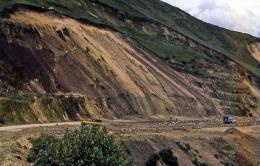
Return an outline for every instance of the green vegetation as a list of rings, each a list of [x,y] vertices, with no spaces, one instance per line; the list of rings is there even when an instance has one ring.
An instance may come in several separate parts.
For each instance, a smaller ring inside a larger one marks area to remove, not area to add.
[[[259,39],[249,35],[231,31],[203,22],[193,17],[181,10],[158,0],[132,0],[128,1],[118,0],[5,0],[0,2],[0,12],[11,7],[13,4],[21,4],[48,8],[51,7],[63,14],[80,20],[110,27],[137,41],[143,46],[150,50],[163,59],[173,59],[181,64],[184,60],[187,63],[192,63],[194,59],[201,58],[205,58],[205,55],[193,48],[187,46],[187,44],[182,46],[176,46],[173,41],[165,39],[164,35],[158,36],[151,32],[144,32],[139,22],[156,24],[167,28],[192,39],[195,41],[224,54],[229,58],[238,63],[251,72],[260,77],[260,70],[257,66],[257,61],[250,56],[247,50],[247,44],[259,41]],[[117,19],[110,16],[111,14],[118,17]],[[104,11],[100,9],[104,7]]]
[[[154,154],[150,156],[146,163],[146,166],[154,166],[158,165],[159,160],[160,161],[164,161],[162,162],[166,164],[164,165],[173,166],[179,166],[178,160],[176,156],[173,153],[171,149],[165,149],[161,150],[158,154]]]
[[[64,121],[64,117],[63,117],[65,109],[62,102],[63,102],[62,99],[56,98],[51,96],[43,95],[38,95],[37,97],[32,95],[15,96],[9,95],[11,96],[1,97],[0,102],[0,125],[24,124],[27,123],[39,123],[39,118],[45,119],[46,118],[50,122]],[[43,109],[42,114],[39,114],[39,109]],[[33,105],[39,105],[39,107],[35,109]]]
[[[116,144],[113,137],[109,135],[105,128],[98,127],[94,126],[90,127],[86,126],[81,129],[81,131],[76,130],[74,131],[66,131],[64,137],[60,139],[56,138],[53,136],[43,135],[36,139],[31,139],[32,147],[28,156],[28,160],[34,163],[34,165],[39,166],[48,165],[52,166],[61,165],[68,166],[66,165],[75,166],[84,166],[88,165],[95,166],[123,166],[130,165],[127,159],[126,155],[120,146]]]
[[[201,21],[193,17],[181,10],[175,7],[169,5],[159,0],[145,0],[141,1],[137,0],[126,1],[118,0],[112,0],[113,1],[117,1],[116,5],[109,0],[99,0],[108,5],[111,5],[115,8],[117,8],[127,13],[129,13],[121,6],[128,5],[141,13],[142,13],[142,17],[155,21],[185,35],[206,46],[214,49],[226,55],[256,75],[260,77],[260,69],[257,69],[257,61],[249,56],[249,52],[247,50],[247,44],[256,42],[258,39],[252,36],[246,34],[235,32],[218,27]],[[171,58],[173,53],[177,50],[172,45],[171,43],[160,40],[156,40],[145,40],[149,42],[149,45],[140,40],[137,40],[147,48],[151,50],[161,57],[167,57]],[[182,57],[189,59],[192,59],[188,56],[193,56],[192,53],[184,54]],[[186,47],[178,48],[177,51],[186,52]],[[155,48],[159,45],[163,45],[162,48]],[[177,58],[176,60],[183,61],[181,60]]]

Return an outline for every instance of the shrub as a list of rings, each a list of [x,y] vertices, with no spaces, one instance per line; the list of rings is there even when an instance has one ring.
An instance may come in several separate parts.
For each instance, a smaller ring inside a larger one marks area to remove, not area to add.
[[[32,147],[28,156],[28,160],[34,163],[34,165],[49,165],[54,166],[59,165],[66,166],[70,165],[84,166],[88,165],[95,166],[122,166],[131,165],[128,161],[125,153],[120,146],[114,143],[114,138],[107,133],[106,129],[96,126],[91,127],[83,127],[80,132],[79,130],[71,131],[67,131],[62,139],[58,139],[52,136],[45,135],[41,135],[38,139],[31,139]]]
[[[0,117],[0,125],[3,124],[4,124],[4,120]]]
[[[151,155],[146,163],[146,166],[157,166],[159,161],[163,161],[164,164],[168,166],[179,166],[177,157],[174,155],[171,149],[164,149],[162,150],[158,153]]]
[[[158,161],[160,160],[160,155],[158,154],[154,154],[152,155],[151,155],[146,163],[146,166],[156,166]]]
[[[159,152],[159,153],[164,163],[168,165],[169,166],[176,166],[180,165],[178,163],[177,157],[173,155],[173,153],[171,149],[165,149]]]

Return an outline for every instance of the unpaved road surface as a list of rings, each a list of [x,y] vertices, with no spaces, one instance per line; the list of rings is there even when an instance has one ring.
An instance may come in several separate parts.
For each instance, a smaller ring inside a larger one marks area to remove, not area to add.
[[[205,120],[173,121],[137,121],[117,120],[111,121],[105,120],[100,123],[89,123],[93,125],[103,125],[108,129],[109,133],[113,134],[120,143],[126,148],[129,153],[129,157],[136,166],[144,165],[151,155],[165,148],[171,148],[178,158],[180,165],[191,166],[194,159],[191,154],[196,150],[198,156],[209,163],[209,165],[218,166],[230,161],[234,164],[244,161],[246,161],[245,165],[252,165],[259,161],[260,139],[260,126],[258,121],[257,123],[248,121],[240,122],[235,125],[225,125],[220,122]],[[31,145],[28,139],[31,138],[37,137],[41,134],[50,134],[61,138],[67,129],[72,130],[79,129],[80,122],[62,122],[64,123],[34,124],[0,127],[0,166],[30,165],[27,161],[27,156]],[[182,142],[190,145],[192,150],[189,153],[180,149],[176,142]],[[225,132],[229,129],[235,127],[239,130],[233,133]],[[233,154],[236,154],[240,156],[234,156]]]
[[[67,125],[71,126],[80,125],[80,122],[63,122],[59,123],[54,123],[38,124],[34,124],[20,125],[12,126],[0,127],[0,132],[6,131],[4,132],[9,131],[14,132],[23,130],[24,129],[34,128],[41,127],[46,127],[61,126]]]
[[[244,121],[238,122],[235,124],[223,124],[222,121],[197,120],[177,121],[140,121],[118,120],[105,120],[100,123],[94,122],[89,122],[90,125],[101,125],[107,127],[109,130],[114,131],[125,131],[129,132],[134,131],[167,131],[175,129],[195,129],[204,128],[225,127],[234,127],[243,126],[260,125],[260,121]],[[20,131],[26,129],[41,127],[65,126],[78,126],[82,123],[79,121],[75,121],[77,122],[64,122],[56,123],[34,124],[30,124],[22,125],[10,126],[0,127],[0,132],[13,132]]]

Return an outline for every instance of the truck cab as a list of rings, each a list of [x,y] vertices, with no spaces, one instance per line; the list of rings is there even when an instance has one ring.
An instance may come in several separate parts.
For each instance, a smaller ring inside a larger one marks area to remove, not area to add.
[[[226,124],[234,124],[236,121],[234,117],[235,116],[229,115],[225,115],[223,118],[223,123]]]

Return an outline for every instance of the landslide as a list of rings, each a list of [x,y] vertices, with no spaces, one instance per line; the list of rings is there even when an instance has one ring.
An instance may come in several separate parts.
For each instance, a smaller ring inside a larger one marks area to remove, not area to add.
[[[258,108],[256,99],[245,81],[251,83],[252,76],[247,71],[224,56],[213,50],[195,43],[197,50],[211,56],[211,58],[194,60],[194,67],[199,66],[208,73],[198,75],[189,73],[183,65],[179,65],[173,60],[166,62],[159,59],[152,53],[134,41],[119,33],[105,27],[98,27],[80,22],[59,14],[54,11],[42,12],[19,8],[0,20],[0,61],[1,67],[0,74],[1,78],[0,87],[1,96],[0,100],[1,116],[1,123],[21,123],[75,120],[90,117],[101,118],[134,118],[138,117],[155,118],[169,118],[169,116],[185,116],[194,117],[217,116],[226,113],[242,116],[251,116]],[[177,42],[188,42],[193,47],[192,40],[179,35]]]
[[[260,62],[260,43],[253,43],[255,44],[250,44],[248,47],[248,49],[252,57],[259,62]],[[259,66],[260,68],[260,65]]]
[[[75,94],[80,94],[84,96],[84,107],[80,104],[75,103],[79,108],[83,108],[91,116],[101,115],[106,118],[125,118],[128,116],[137,116],[150,117],[155,115],[165,116],[172,115],[203,116],[207,115],[207,109],[216,114],[218,112],[212,102],[206,103],[200,102],[201,98],[207,100],[202,94],[197,98],[197,93],[185,88],[188,85],[183,78],[184,83],[179,83],[165,73],[158,67],[148,61],[145,57],[150,55],[144,50],[138,47],[133,41],[125,39],[118,33],[88,25],[82,24],[72,19],[51,13],[41,13],[25,10],[21,10],[10,15],[10,19],[1,19],[1,39],[0,43],[1,51],[1,61],[4,66],[2,69],[2,85],[1,92],[8,98],[11,94],[20,95],[21,100],[25,100],[32,104],[43,105],[42,102],[36,100],[30,101],[23,99],[27,95],[39,98],[36,94],[53,94],[60,93],[66,96],[69,92],[74,99]],[[3,106],[4,112],[3,121],[8,121],[6,114],[9,113],[16,116],[9,111],[19,103],[14,102],[11,106],[7,107]],[[34,109],[40,112],[45,112],[45,106]],[[38,116],[30,109],[26,109],[28,113]],[[21,121],[27,121],[24,116],[20,116]],[[163,67],[163,63],[158,62],[158,66]],[[68,111],[71,108],[63,108]],[[182,77],[180,74],[175,77]],[[21,112],[17,107],[16,111]],[[51,105],[44,103],[49,107]]]

